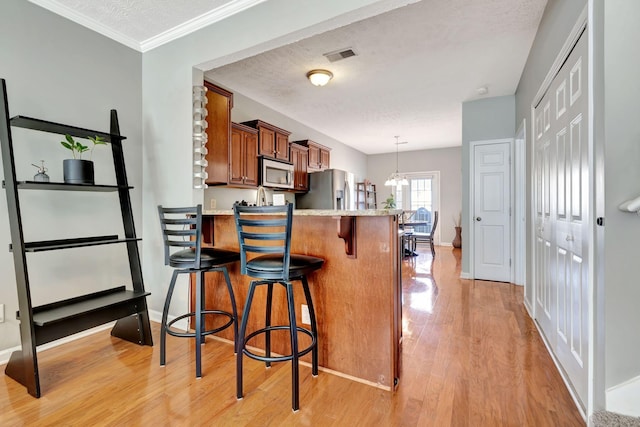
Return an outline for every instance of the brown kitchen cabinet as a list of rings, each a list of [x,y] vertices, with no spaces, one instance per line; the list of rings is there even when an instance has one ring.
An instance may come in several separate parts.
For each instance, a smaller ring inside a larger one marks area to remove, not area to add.
[[[258,130],[258,154],[269,158],[286,161],[290,161],[289,154],[289,138],[290,132],[260,120],[253,120],[245,122],[241,124],[254,128]]]
[[[298,144],[308,147],[308,171],[321,171],[330,168],[330,148],[310,140],[301,140],[292,142]]]
[[[205,81],[204,84],[207,89],[206,95],[208,100],[206,107],[208,112],[207,119],[208,126],[206,131],[208,138],[206,145],[208,153],[205,157],[208,163],[206,170],[208,176],[205,182],[210,185],[219,185],[226,184],[230,174],[229,165],[230,161],[229,154],[231,127],[231,110],[233,106],[233,93],[228,91],[213,84]]]
[[[290,154],[291,160],[294,166],[294,190],[303,192],[308,191],[308,173],[307,169],[308,163],[308,147],[293,143],[290,146]]]
[[[228,183],[243,186],[258,186],[258,130],[241,124],[232,123],[231,128],[231,139],[229,145],[229,170]]]

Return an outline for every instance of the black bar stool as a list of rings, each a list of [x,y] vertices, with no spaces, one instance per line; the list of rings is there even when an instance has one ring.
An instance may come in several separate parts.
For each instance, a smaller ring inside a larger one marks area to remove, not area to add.
[[[247,296],[238,338],[237,355],[237,399],[243,399],[243,354],[255,360],[264,361],[267,367],[273,362],[292,361],[292,408],[295,413],[299,408],[299,357],[312,352],[312,376],[318,376],[317,327],[313,305],[306,275],[322,267],[324,260],[313,256],[291,254],[291,240],[293,213],[293,205],[253,207],[240,206],[236,204],[233,209],[240,247],[241,273],[257,279],[251,281]],[[255,290],[259,285],[267,285],[266,316],[265,327],[246,335],[247,322]],[[273,284],[281,284],[286,290],[289,321],[289,325],[271,325],[271,314],[273,290]],[[310,317],[310,330],[296,325],[293,281],[301,281]],[[271,330],[289,330],[291,350],[291,354],[280,356],[271,356]],[[253,338],[261,334],[265,336],[265,356],[254,353],[247,348],[247,343]],[[309,336],[312,342],[307,348],[300,350],[298,346],[298,333],[303,333]],[[249,260],[248,254],[258,254]]]
[[[214,248],[202,248],[202,205],[191,207],[166,208],[158,205],[159,216],[162,229],[164,245],[165,264],[175,268],[172,277],[165,301],[162,316],[160,343],[160,365],[164,366],[166,362],[166,334],[178,337],[195,337],[196,363],[196,377],[201,378],[201,345],[205,340],[205,336],[219,332],[233,325],[234,331],[234,342],[237,343],[238,332],[236,303],[229,275],[225,264],[238,261],[240,257],[238,252]],[[168,321],[168,313],[177,277],[181,273],[196,273],[196,284],[195,309]],[[205,301],[205,289],[204,272],[218,271],[223,273],[231,302],[232,312],[220,310],[208,310],[204,309]],[[209,330],[204,330],[204,315],[222,316],[229,319],[224,324]],[[171,327],[176,321],[193,317],[195,321],[195,332],[182,332]],[[171,254],[171,247],[184,248]]]

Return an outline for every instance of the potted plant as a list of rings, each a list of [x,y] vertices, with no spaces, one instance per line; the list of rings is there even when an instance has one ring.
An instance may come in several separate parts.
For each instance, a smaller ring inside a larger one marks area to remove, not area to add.
[[[392,193],[384,202],[384,208],[387,209],[392,209],[396,208],[395,198],[394,197]]]
[[[94,184],[94,170],[93,163],[91,159],[93,151],[97,145],[106,145],[107,143],[103,137],[97,135],[94,137],[87,138],[94,144],[91,148],[77,141],[70,135],[66,133],[65,140],[61,141],[61,145],[72,152],[73,158],[63,160],[63,175],[65,183],[74,184]],[[82,159],[82,154],[89,151],[89,160]]]

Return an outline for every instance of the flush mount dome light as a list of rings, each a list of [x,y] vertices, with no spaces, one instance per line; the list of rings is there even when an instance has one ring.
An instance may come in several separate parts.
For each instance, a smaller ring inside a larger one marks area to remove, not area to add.
[[[313,85],[318,86],[323,86],[327,84],[331,79],[333,75],[330,71],[322,69],[316,69],[308,72],[307,77]]]

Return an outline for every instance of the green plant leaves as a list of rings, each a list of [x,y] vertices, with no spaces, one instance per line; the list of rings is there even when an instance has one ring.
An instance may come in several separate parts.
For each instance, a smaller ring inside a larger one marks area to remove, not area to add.
[[[61,145],[72,152],[74,159],[82,159],[82,153],[90,150],[88,146],[74,140],[72,136],[66,133],[65,137],[65,141],[60,141]],[[94,137],[87,138],[93,142],[93,146],[91,149],[91,154],[96,145],[107,145],[107,141],[102,137],[97,135]]]

